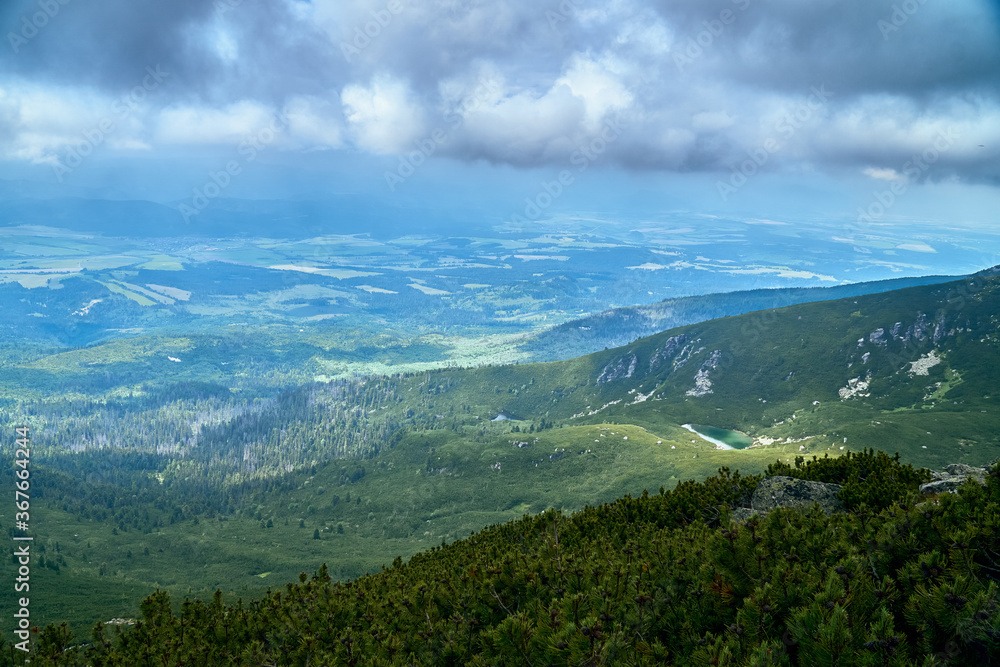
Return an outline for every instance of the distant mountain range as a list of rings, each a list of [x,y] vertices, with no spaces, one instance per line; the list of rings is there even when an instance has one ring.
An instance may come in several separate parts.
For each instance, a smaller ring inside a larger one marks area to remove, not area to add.
[[[827,287],[761,289],[667,299],[653,304],[612,309],[550,328],[532,336],[521,347],[532,354],[533,359],[540,361],[565,359],[603,349],[627,344],[639,338],[672,328],[703,321],[803,303],[832,300],[869,294],[877,294],[919,285],[932,285],[958,280],[960,276],[923,276],[865,282]]]

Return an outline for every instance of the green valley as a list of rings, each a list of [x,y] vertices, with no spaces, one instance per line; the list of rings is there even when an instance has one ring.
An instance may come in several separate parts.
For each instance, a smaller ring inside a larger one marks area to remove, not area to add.
[[[680,327],[620,347],[567,361],[435,370],[304,385],[270,397],[200,381],[127,384],[92,398],[84,391],[45,398],[7,399],[6,428],[27,423],[34,434],[36,524],[47,566],[38,573],[38,618],[70,621],[77,632],[99,619],[136,616],[139,598],[157,588],[204,598],[218,588],[229,598],[254,599],[304,569],[326,562],[332,577],[349,579],[490,525],[552,508],[568,512],[709,476],[723,466],[758,475],[770,464],[815,454],[837,456],[869,447],[899,453],[907,463],[936,468],[951,463],[983,464],[1000,455],[1000,426],[990,371],[998,362],[996,313],[1000,311],[998,278],[986,274],[948,283],[751,313]],[[683,427],[687,423],[744,433],[754,444],[742,450],[722,450]],[[212,359],[212,348],[194,339],[179,354]]]

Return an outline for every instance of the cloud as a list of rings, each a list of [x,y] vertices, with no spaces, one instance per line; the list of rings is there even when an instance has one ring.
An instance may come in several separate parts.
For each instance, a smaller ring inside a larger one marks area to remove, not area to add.
[[[870,167],[863,170],[863,173],[871,178],[878,180],[895,181],[905,181],[906,177],[901,174],[894,169],[890,168],[872,168]]]
[[[410,89],[404,82],[389,76],[378,76],[367,86],[353,84],[345,87],[341,95],[345,116],[357,144],[376,154],[393,154],[412,149],[412,144],[426,132],[423,120],[423,110]]]
[[[339,148],[344,144],[342,127],[338,121],[339,115],[335,103],[325,99],[311,96],[301,96],[290,99],[283,110],[287,120],[289,133],[299,147],[314,149],[322,149]]]
[[[124,117],[114,112],[114,101],[92,91],[73,89],[64,89],[17,80],[12,86],[0,86],[0,129],[0,157],[40,164],[54,164],[63,150],[81,143],[102,143],[108,135],[101,127],[107,129],[109,121],[117,141],[130,141],[127,130],[135,128]],[[98,137],[97,141],[89,140],[88,136]]]
[[[628,108],[633,103],[633,96],[620,79],[618,70],[621,65],[613,62],[599,63],[582,55],[577,55],[572,58],[570,66],[565,75],[556,80],[554,86],[566,85],[574,96],[582,100],[584,109],[583,126],[589,133],[597,132],[610,113]]]
[[[185,106],[165,109],[158,118],[156,136],[161,143],[176,144],[237,144],[248,136],[253,135],[270,126],[274,120],[275,113],[257,101],[245,100],[220,108],[197,106]]]
[[[574,150],[598,136],[609,117],[627,120],[625,132],[600,156],[601,164],[633,170],[711,171],[726,174],[772,137],[781,141],[762,171],[824,171],[885,179],[932,146],[942,132],[955,131],[957,138],[919,178],[1000,184],[1000,23],[994,7],[976,0],[922,4],[901,23],[890,4],[858,0],[765,3],[746,0],[467,0],[399,0],[398,11],[388,11],[389,0],[278,0],[273,2],[174,0],[168,3],[137,3],[132,0],[93,0],[85,5],[70,2],[15,53],[0,59],[0,88],[8,91],[26,81],[56,98],[113,101],[138,84],[147,66],[160,66],[173,77],[115,139],[119,146],[165,146],[230,141],[268,115],[284,110],[290,122],[283,150],[358,149],[379,155],[405,152],[434,128],[448,128],[447,141],[435,155],[527,167],[566,165]],[[27,114],[34,103],[19,93],[16,100],[0,99],[0,152],[9,159],[40,160],[72,138],[72,123]],[[835,94],[822,109],[787,135],[777,128],[821,85]],[[0,35],[18,31],[23,17],[37,11],[37,0],[13,0],[0,6]],[[462,106],[485,80],[496,83],[477,105]],[[343,45],[354,45],[360,30],[358,53],[346,59]]]
[[[936,253],[936,250],[928,244],[920,242],[911,242],[913,243],[908,243],[897,245],[897,249],[907,250],[916,252],[931,253]]]

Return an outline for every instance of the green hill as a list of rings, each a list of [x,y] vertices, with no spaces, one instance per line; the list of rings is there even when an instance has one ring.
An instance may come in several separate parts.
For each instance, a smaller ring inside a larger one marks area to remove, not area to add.
[[[273,397],[246,396],[211,383],[143,384],[95,396],[79,391],[43,400],[8,401],[3,409],[8,425],[29,423],[34,437],[33,522],[45,567],[37,569],[35,617],[41,625],[68,619],[78,636],[97,619],[137,616],[140,598],[160,587],[176,598],[207,597],[220,588],[228,600],[260,598],[269,586],[327,562],[330,577],[346,580],[376,571],[393,560],[464,538],[488,525],[553,508],[567,512],[704,478],[723,466],[753,476],[778,459],[876,449],[900,453],[905,463],[938,469],[949,463],[983,464],[1000,456],[1000,416],[995,395],[1000,296],[997,277],[983,275],[952,282],[751,313],[675,328],[614,349],[562,362],[440,370],[302,386]],[[729,430],[752,446],[724,451],[683,426]],[[10,465],[0,482],[13,486]],[[515,419],[492,421],[502,412]]]
[[[575,357],[605,348],[626,345],[639,338],[684,325],[761,310],[778,308],[796,304],[839,299],[886,292],[916,286],[956,281],[960,276],[925,276],[858,283],[829,287],[760,289],[666,299],[653,304],[612,309],[552,327],[529,337],[520,347],[531,353],[533,360],[546,361]]]

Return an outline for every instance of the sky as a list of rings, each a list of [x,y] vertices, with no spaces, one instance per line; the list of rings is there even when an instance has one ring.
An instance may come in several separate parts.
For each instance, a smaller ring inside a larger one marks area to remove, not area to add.
[[[189,210],[215,197],[321,197],[358,192],[433,208],[475,204],[486,217],[531,219],[583,210],[640,218],[659,210],[792,219],[836,219],[900,223],[938,221],[981,227],[994,226],[1000,205],[1000,2],[977,0],[169,0],[3,0],[0,11],[0,179],[20,183],[20,192],[86,193],[169,202]]]

